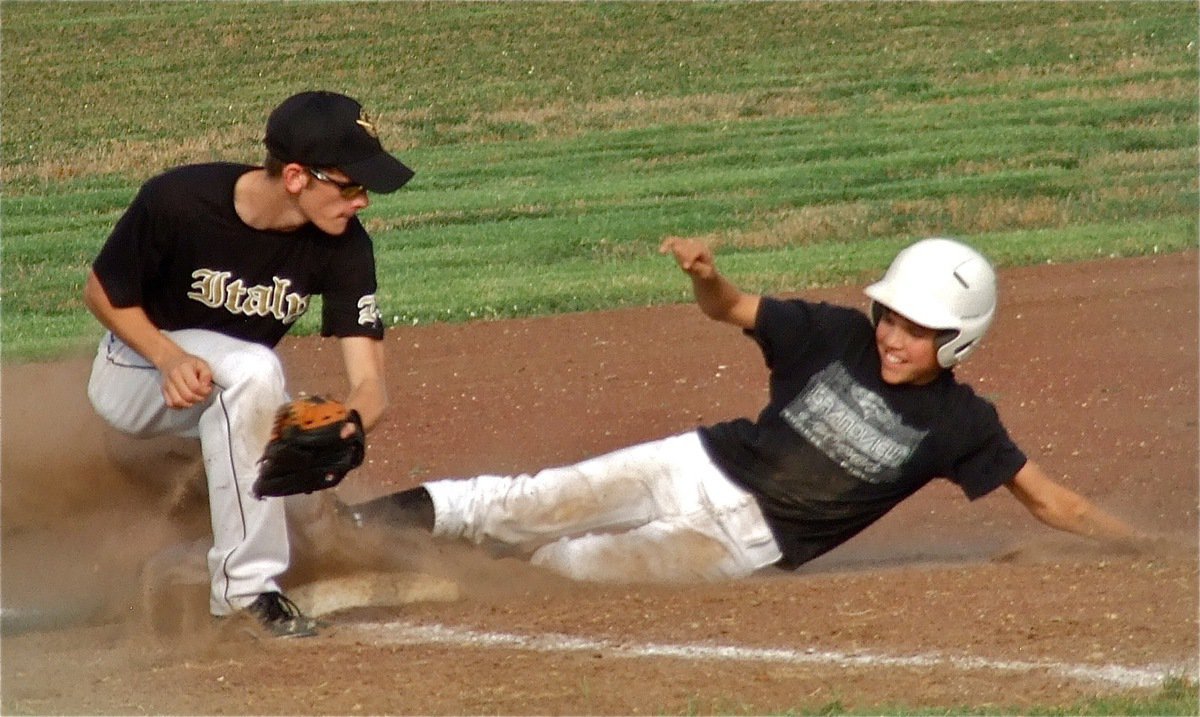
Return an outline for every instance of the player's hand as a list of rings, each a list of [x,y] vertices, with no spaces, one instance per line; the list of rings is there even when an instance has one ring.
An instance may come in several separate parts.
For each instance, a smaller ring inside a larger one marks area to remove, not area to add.
[[[181,354],[159,368],[163,377],[162,394],[169,408],[187,408],[206,400],[212,392],[212,371],[208,364],[201,358],[188,354]]]
[[[716,275],[715,261],[711,249],[704,243],[698,240],[675,237],[668,237],[661,244],[659,250],[661,254],[672,254],[681,269],[694,278],[704,280],[709,279]]]

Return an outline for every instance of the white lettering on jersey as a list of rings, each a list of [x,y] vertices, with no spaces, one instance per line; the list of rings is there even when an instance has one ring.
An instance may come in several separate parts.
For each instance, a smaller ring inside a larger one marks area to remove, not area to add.
[[[376,298],[374,294],[369,294],[364,296],[358,301],[357,306],[359,308],[358,323],[365,326],[377,326],[382,320],[382,316],[377,304]]]
[[[286,325],[293,323],[307,311],[310,296],[288,291],[292,281],[278,277],[273,277],[271,286],[261,285],[247,287],[242,279],[233,279],[231,272],[205,269],[198,269],[190,275],[197,280],[191,286],[193,290],[186,296],[211,308],[222,308],[233,314],[264,317],[272,316]]]
[[[800,394],[782,411],[782,415],[793,428],[825,455],[857,478],[872,483],[890,483],[899,479],[901,468],[928,432],[904,425],[901,416],[890,409],[881,397],[858,384],[841,364],[833,364],[814,375]]]

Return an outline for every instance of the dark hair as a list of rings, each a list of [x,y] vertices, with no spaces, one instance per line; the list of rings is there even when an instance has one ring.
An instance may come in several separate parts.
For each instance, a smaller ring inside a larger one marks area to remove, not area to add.
[[[264,161],[263,165],[268,177],[276,178],[282,176],[282,171],[284,166],[283,162],[269,153],[268,153]]]

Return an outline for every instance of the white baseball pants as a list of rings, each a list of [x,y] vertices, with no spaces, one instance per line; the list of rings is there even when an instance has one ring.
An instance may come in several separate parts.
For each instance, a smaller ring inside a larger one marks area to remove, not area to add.
[[[483,475],[463,480],[442,480],[424,484],[434,502],[435,536],[467,539],[478,544],[490,539],[532,551],[529,561],[577,580],[613,582],[669,582],[710,581],[742,577],[778,561],[782,556],[753,496],[729,480],[712,462],[695,431],[619,450],[574,465],[514,476]]]
[[[210,610],[215,615],[224,615],[249,605],[260,593],[279,590],[276,580],[289,566],[289,548],[284,500],[275,498],[257,500],[251,493],[258,462],[269,436],[275,411],[287,398],[283,368],[276,354],[267,347],[202,329],[164,332],[185,351],[206,360],[213,373],[214,391],[206,402],[187,409],[167,408],[161,392],[161,375],[156,368],[109,332],[101,341],[88,386],[89,398],[100,416],[119,431],[135,436],[177,435],[200,438],[208,488],[213,539],[207,562],[211,579]]]

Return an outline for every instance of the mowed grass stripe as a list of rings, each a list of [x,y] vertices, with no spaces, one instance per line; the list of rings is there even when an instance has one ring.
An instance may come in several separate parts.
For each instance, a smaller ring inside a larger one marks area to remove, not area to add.
[[[376,238],[384,312],[408,321],[600,308],[615,302],[686,300],[686,285],[653,250],[667,234],[701,236],[721,246],[723,266],[756,287],[785,287],[789,281],[854,282],[881,270],[894,249],[923,234],[961,235],[1008,263],[1026,255],[1020,233],[1035,233],[1047,258],[1167,251],[1195,246],[1196,198],[1195,8],[1180,4],[714,4],[206,4],[15,3],[5,7],[3,250],[4,345],[7,356],[40,350],[44,317],[63,310],[80,312],[86,340],[95,333],[78,298],[86,266],[143,179],[181,161],[260,161],[263,112],[300,86],[331,86],[364,97],[383,119],[385,141],[418,170],[417,180],[397,195],[375,197],[364,219]]]

